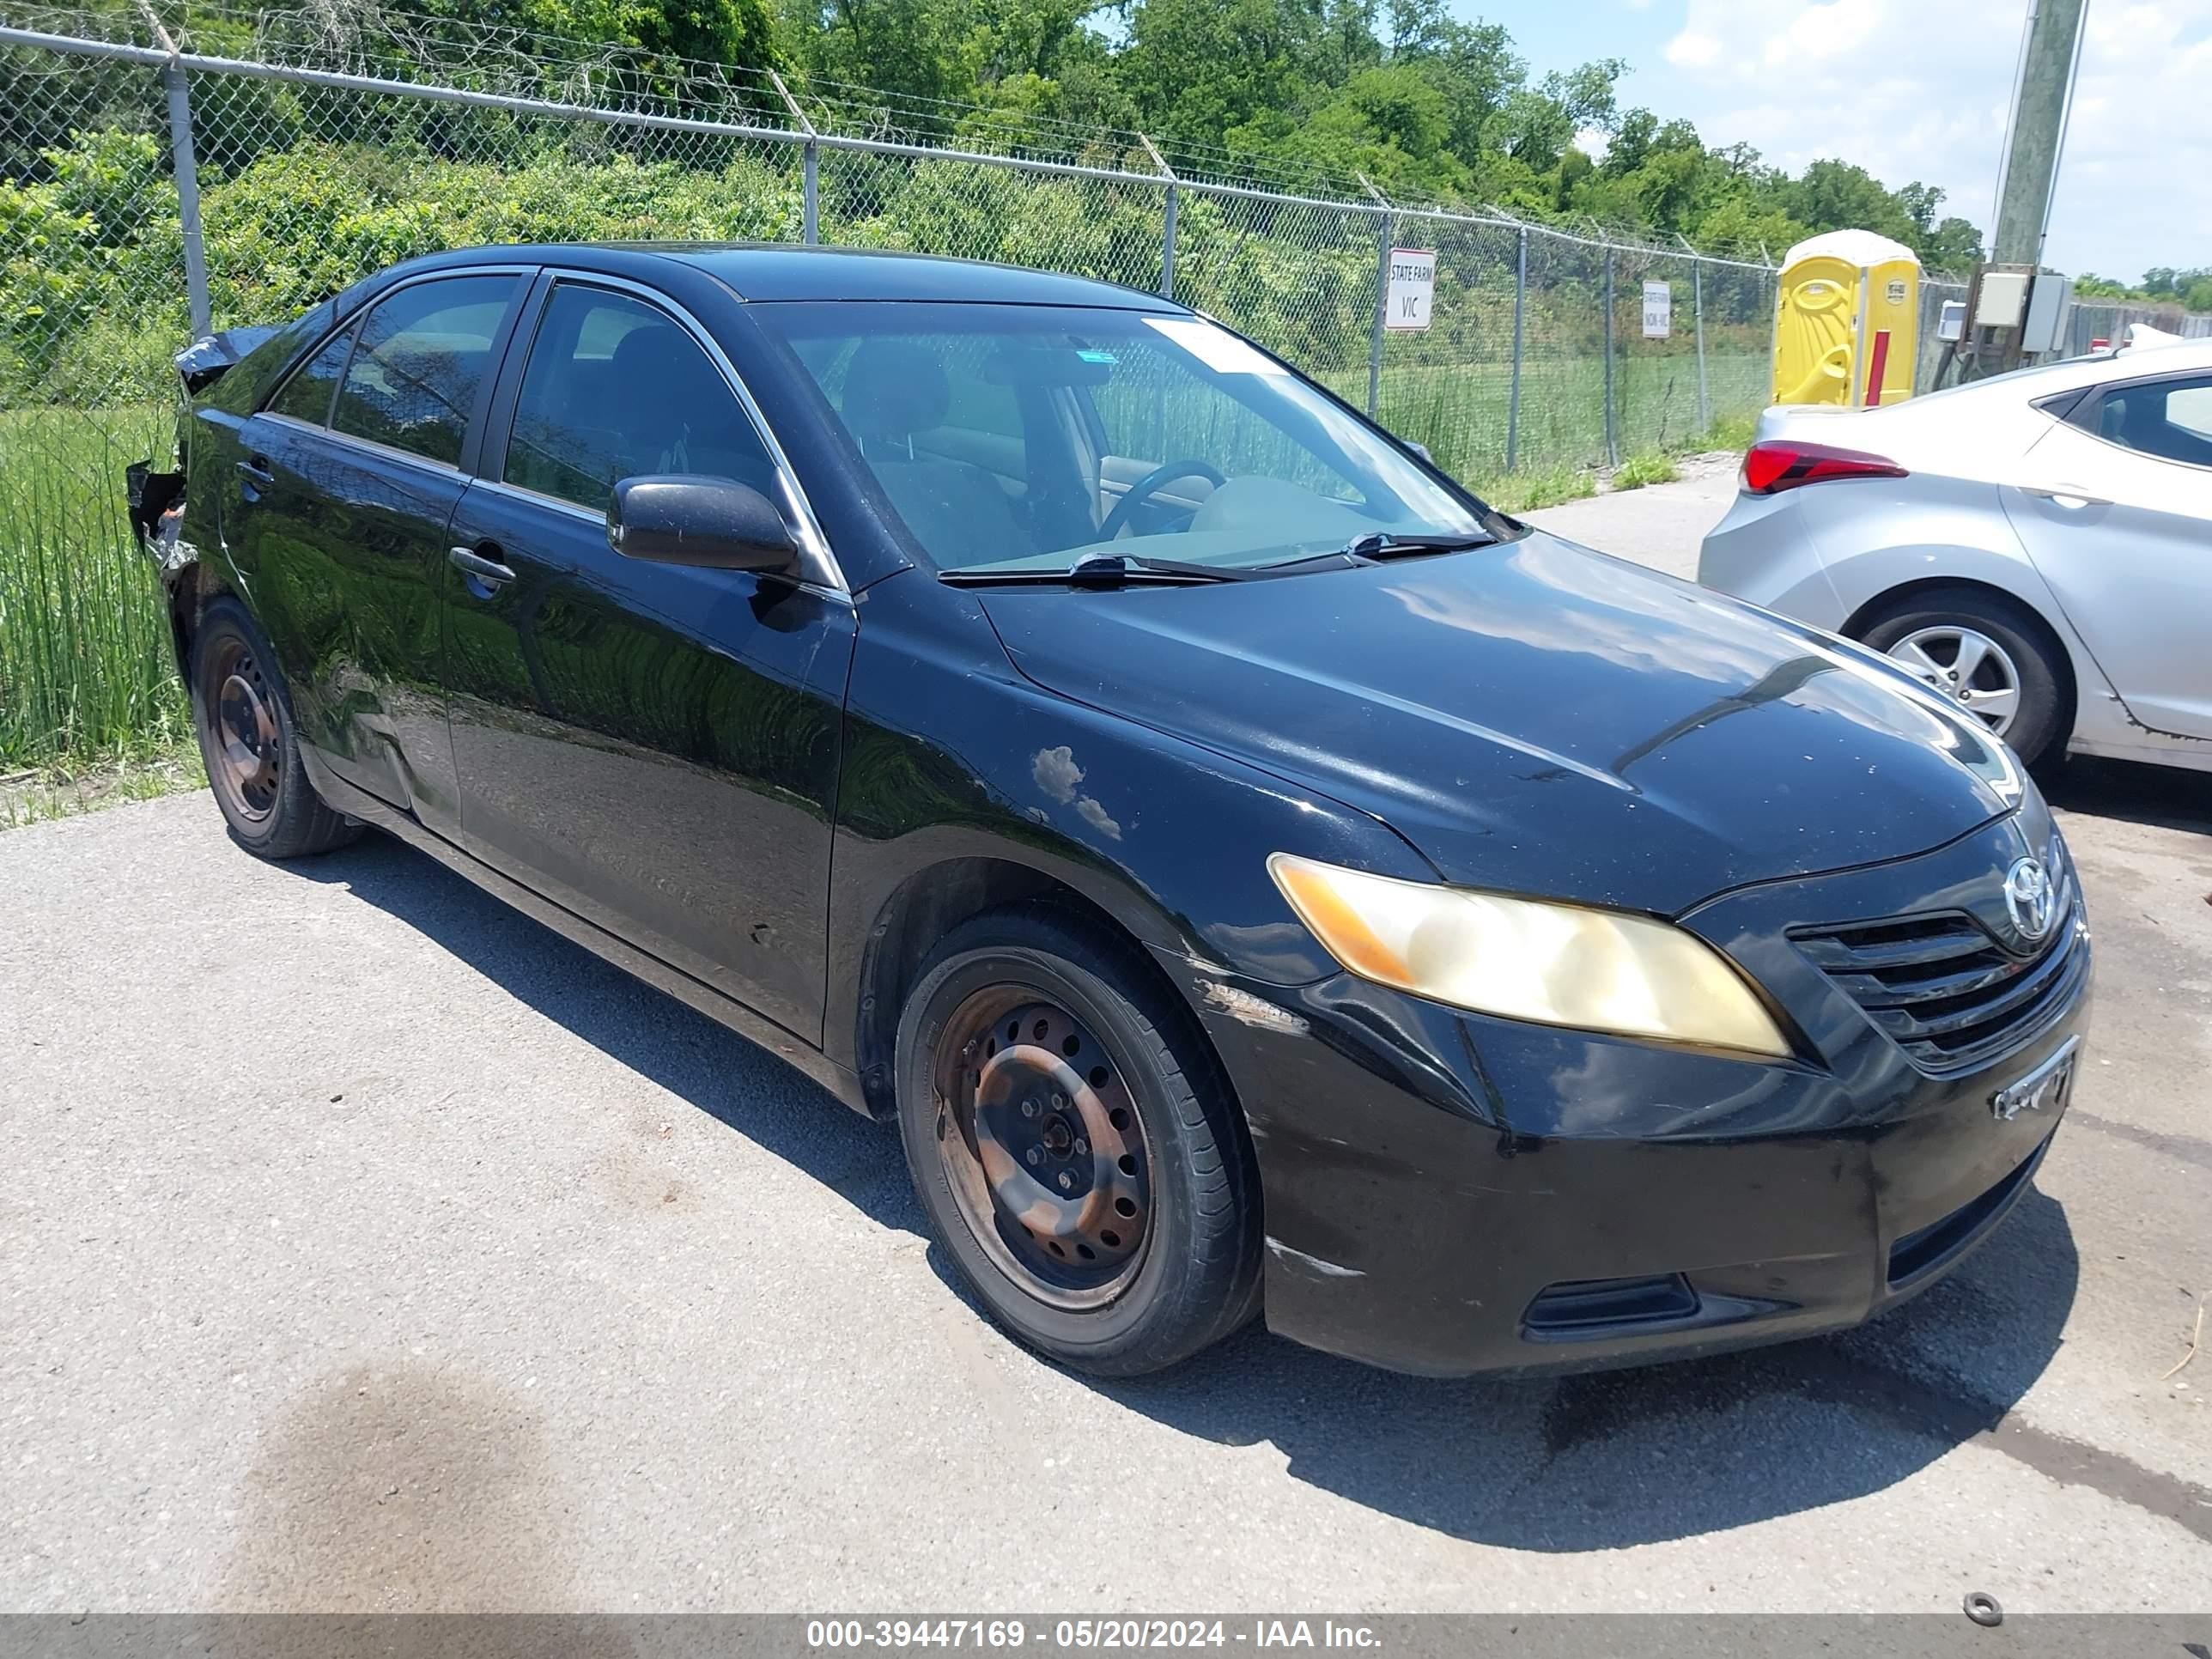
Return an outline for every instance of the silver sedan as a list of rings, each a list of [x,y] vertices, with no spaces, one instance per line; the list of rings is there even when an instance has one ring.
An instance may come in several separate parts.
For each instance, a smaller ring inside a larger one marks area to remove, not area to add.
[[[2212,771],[2212,341],[2135,348],[2027,369],[1875,410],[1778,406],[1762,415],[1734,506],[1703,544],[1698,575],[1705,584],[1862,641],[1886,653],[1974,714],[2029,762],[2067,750]]]

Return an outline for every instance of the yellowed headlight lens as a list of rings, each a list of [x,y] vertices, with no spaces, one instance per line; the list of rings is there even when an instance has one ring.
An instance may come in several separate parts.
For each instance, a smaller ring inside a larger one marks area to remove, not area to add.
[[[1269,859],[1270,873],[1301,920],[1342,966],[1362,977],[1467,1009],[1522,1020],[1786,1057],[1790,1045],[1734,965],[1704,941],[1671,924],[1631,914],[1528,900],[1372,875],[1278,853]]]

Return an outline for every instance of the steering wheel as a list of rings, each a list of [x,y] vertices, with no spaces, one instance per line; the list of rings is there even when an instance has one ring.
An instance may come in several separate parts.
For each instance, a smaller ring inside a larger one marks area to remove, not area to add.
[[[1134,511],[1166,483],[1188,477],[1203,477],[1217,488],[1226,481],[1224,474],[1205,460],[1190,458],[1165,463],[1140,477],[1113,507],[1100,527],[1097,538],[1102,541],[1115,539],[1127,528]]]

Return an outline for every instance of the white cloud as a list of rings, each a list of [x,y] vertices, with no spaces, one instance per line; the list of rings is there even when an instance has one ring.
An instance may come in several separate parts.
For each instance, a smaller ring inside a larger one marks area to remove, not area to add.
[[[1987,231],[2026,0],[1688,0],[1681,26],[1664,46],[1666,68],[1634,88],[1638,101],[1692,118],[1709,143],[1749,143],[1791,172],[1823,155],[1856,161],[1893,186],[1917,179],[1946,190],[1945,211],[1963,214]],[[2046,259],[2062,270],[2136,277],[2146,264],[2212,265],[2212,122],[2203,106],[2212,82],[2212,0],[2093,1],[2075,109],[2053,209]]]
[[[1725,48],[1718,37],[1692,28],[1686,28],[1668,41],[1663,52],[1667,60],[1679,68],[1702,70],[1718,65],[1723,59]]]

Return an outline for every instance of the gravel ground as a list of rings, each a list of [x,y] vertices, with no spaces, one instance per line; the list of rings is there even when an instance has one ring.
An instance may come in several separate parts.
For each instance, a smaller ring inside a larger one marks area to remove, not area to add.
[[[0,1608],[1210,1611],[1300,1607],[1942,1611],[1984,1589],[2013,1611],[2212,1608],[2212,1353],[2166,1380],[2211,1284],[2212,779],[2083,764],[2056,787],[2100,930],[2100,1011],[2076,1103],[2033,1193],[1980,1255],[1937,1291],[1852,1336],[1655,1370],[1522,1384],[1412,1381],[1323,1358],[1253,1330],[1162,1380],[1101,1386],[1054,1370],[1001,1340],[957,1293],[908,1194],[896,1143],[781,1064],[386,840],[284,868],[238,854],[203,792],[0,835]],[[1725,477],[1607,496],[1539,515],[1576,538],[1683,570],[1728,490]]]

